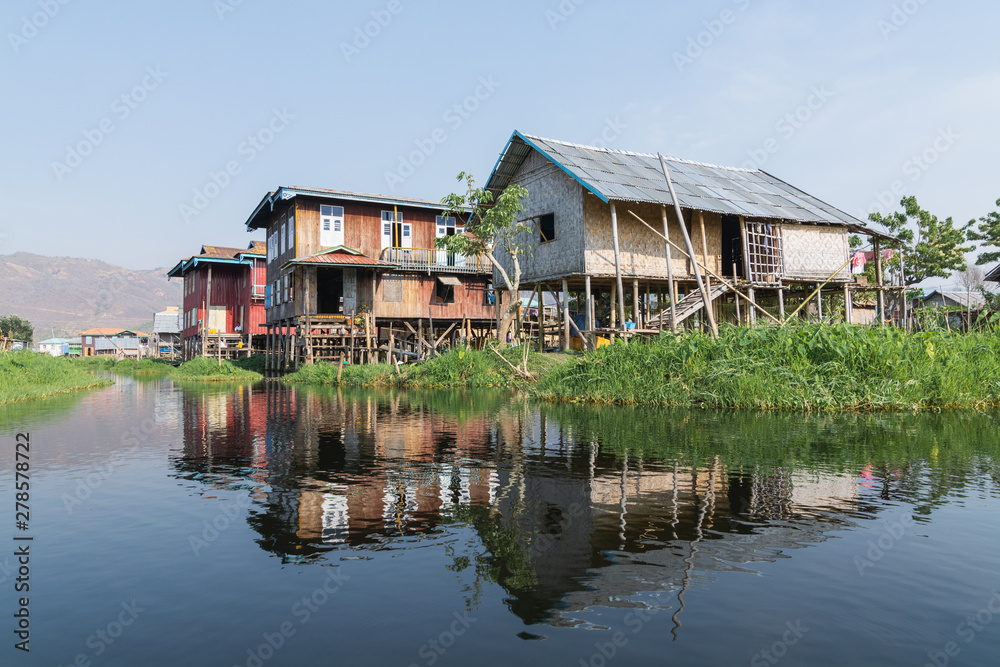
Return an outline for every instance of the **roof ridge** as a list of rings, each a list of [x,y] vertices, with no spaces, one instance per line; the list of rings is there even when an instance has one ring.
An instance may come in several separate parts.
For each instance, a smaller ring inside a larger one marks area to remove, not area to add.
[[[526,138],[590,150],[639,157],[658,159],[658,155],[642,152],[600,147],[581,144],[532,135],[524,134]],[[733,167],[663,155],[666,160],[679,163],[718,169],[748,173],[762,173],[761,169],[749,169],[741,167]]]

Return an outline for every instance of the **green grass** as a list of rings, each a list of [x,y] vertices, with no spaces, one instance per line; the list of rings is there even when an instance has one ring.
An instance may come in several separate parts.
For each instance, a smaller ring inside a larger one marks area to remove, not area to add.
[[[367,387],[473,388],[524,387],[531,384],[518,376],[491,351],[454,350],[424,362],[401,367],[399,375],[391,365],[384,364],[362,365],[345,365],[339,384],[344,386]],[[319,361],[285,377],[287,382],[320,385],[337,385],[337,365]],[[528,369],[537,377],[572,357],[568,355],[544,355],[531,351],[528,360]],[[500,352],[504,357],[516,365],[520,363],[523,351],[519,347]]]
[[[88,388],[109,386],[114,383],[111,379],[94,377],[89,370],[65,358],[25,351],[0,354],[0,404],[45,397]]]
[[[265,371],[265,365],[266,359],[264,355],[254,355],[250,356],[241,357],[233,361],[233,365],[241,369],[255,372],[259,374],[263,375]]]
[[[145,358],[140,360],[128,359],[124,359],[116,362],[108,368],[117,373],[146,374],[161,373],[166,373],[172,370],[173,366],[165,360]]]
[[[941,332],[908,334],[893,328],[816,325],[805,324],[787,327],[723,328],[719,339],[693,333],[603,347],[545,375],[534,390],[545,399],[591,403],[813,411],[853,410],[858,411],[984,408],[1000,406],[1000,334],[965,334]]]
[[[219,361],[202,357],[200,357],[184,363],[170,371],[170,378],[177,380],[208,381],[255,381],[263,379],[263,374],[241,368],[229,361]]]

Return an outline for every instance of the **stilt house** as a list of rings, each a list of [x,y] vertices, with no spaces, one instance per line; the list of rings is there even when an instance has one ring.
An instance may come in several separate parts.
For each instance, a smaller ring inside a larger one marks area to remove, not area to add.
[[[786,298],[799,300],[825,282],[821,295],[843,297],[848,312],[855,285],[850,266],[849,235],[855,233],[874,237],[875,246],[885,237],[851,216],[765,172],[665,159],[677,199],[676,206],[657,155],[590,147],[531,136],[514,131],[485,187],[497,194],[514,182],[528,189],[524,219],[532,224],[531,254],[521,260],[524,288],[566,293],[580,292],[579,309],[586,317],[586,329],[637,327],[651,329],[674,328],[705,307],[696,279],[695,268],[704,276],[716,320],[752,321],[766,312],[784,316]],[[679,207],[694,251],[692,264],[676,212]],[[660,307],[675,293],[673,315]],[[863,286],[882,295],[881,277],[877,286]]]
[[[246,249],[204,245],[199,254],[182,260],[167,273],[170,278],[184,278],[183,309],[181,316],[182,356],[185,361],[200,356],[231,358],[249,353],[263,345],[265,284],[265,247],[263,241],[253,241]]]
[[[407,345],[451,332],[469,336],[490,326],[495,317],[491,287],[492,268],[484,258],[434,249],[434,238],[463,232],[465,220],[442,215],[444,205],[434,201],[320,189],[280,187],[264,196],[246,222],[248,230],[266,230],[266,324],[268,335],[268,369],[281,370],[317,359],[355,358],[364,353],[369,360],[389,351],[376,349],[389,330]],[[357,340],[359,325],[365,334]]]

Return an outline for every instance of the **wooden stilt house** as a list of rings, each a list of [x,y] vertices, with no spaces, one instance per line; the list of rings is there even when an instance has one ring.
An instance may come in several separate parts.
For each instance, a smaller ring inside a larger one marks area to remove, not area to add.
[[[532,222],[531,253],[522,259],[523,288],[562,294],[566,345],[570,334],[570,294],[586,330],[676,330],[697,315],[702,326],[722,320],[751,324],[759,318],[782,318],[820,286],[819,299],[811,301],[819,316],[828,317],[835,298],[840,315],[850,319],[851,295],[854,290],[875,291],[881,303],[884,289],[880,272],[878,285],[856,285],[850,268],[849,234],[872,236],[876,248],[885,237],[851,216],[765,172],[671,159],[660,160],[657,155],[590,147],[531,136],[514,131],[485,187],[495,193],[516,182],[528,190],[524,220]],[[712,307],[705,312],[705,292]]]
[[[201,355],[229,359],[262,351],[264,341],[265,247],[263,241],[253,241],[246,249],[204,245],[199,254],[182,260],[167,273],[169,278],[184,278],[184,303],[181,318],[182,355],[185,361]]]
[[[265,195],[246,222],[248,230],[266,230],[266,313],[268,370],[285,371],[316,359],[362,361],[411,359],[422,356],[447,340],[483,338],[495,320],[490,264],[483,258],[434,249],[434,238],[462,232],[465,220],[442,215],[444,205],[434,201],[320,189],[281,187]]]

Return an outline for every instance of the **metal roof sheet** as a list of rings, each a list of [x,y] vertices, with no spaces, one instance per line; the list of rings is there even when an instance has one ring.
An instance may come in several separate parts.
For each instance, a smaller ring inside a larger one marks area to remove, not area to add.
[[[760,218],[770,218],[807,223],[846,225],[864,232],[884,236],[861,221],[763,171],[713,165],[665,157],[679,203],[684,208]],[[532,149],[536,150],[603,201],[613,200],[643,202],[670,205],[674,203],[663,175],[657,155],[586,146],[528,135],[515,131],[485,186],[496,194],[505,188]]]
[[[288,261],[282,267],[294,265],[337,265],[370,268],[394,268],[393,264],[377,259],[370,258],[356,251],[346,248],[338,248],[313,255]]]

